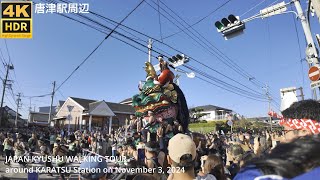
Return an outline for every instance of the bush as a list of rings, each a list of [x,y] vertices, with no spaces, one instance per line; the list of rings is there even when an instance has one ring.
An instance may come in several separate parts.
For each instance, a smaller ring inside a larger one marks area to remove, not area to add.
[[[199,123],[207,123],[207,121],[205,120],[203,120]]]

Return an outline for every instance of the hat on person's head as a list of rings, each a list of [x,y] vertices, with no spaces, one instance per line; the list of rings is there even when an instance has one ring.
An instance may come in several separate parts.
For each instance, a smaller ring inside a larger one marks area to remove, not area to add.
[[[169,151],[169,155],[172,160],[177,163],[180,163],[180,160],[183,155],[189,154],[192,156],[192,160],[194,160],[196,157],[196,146],[193,140],[187,135],[179,133],[180,134],[177,134],[169,140],[168,151]]]
[[[82,178],[89,179],[98,179],[102,177],[107,173],[104,173],[108,171],[104,170],[107,168],[107,161],[100,156],[94,155],[89,154],[89,156],[85,158],[85,160],[81,163],[79,168],[80,172],[84,172],[85,173],[80,173],[80,175]]]
[[[148,114],[153,114],[153,112],[152,111],[148,111]]]

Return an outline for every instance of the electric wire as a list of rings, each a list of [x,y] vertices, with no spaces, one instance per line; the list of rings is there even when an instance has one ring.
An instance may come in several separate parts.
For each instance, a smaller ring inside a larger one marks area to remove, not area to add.
[[[296,20],[294,15],[292,15],[292,17],[294,24],[296,36],[299,53],[301,69],[302,83],[304,87],[305,85],[305,81],[304,76],[303,74],[304,70],[302,62],[303,56],[302,58],[301,48],[302,50],[300,40],[297,27]],[[291,8],[292,10],[292,7]]]
[[[252,11],[254,9],[266,1],[267,0],[264,0],[260,2],[252,7],[248,10],[239,16],[241,17]]]
[[[200,19],[194,23],[188,26],[187,29],[192,27],[198,24],[210,16],[217,11],[225,6],[230,2],[233,0],[229,0],[227,1],[218,7],[216,8],[207,15]],[[170,38],[171,37],[184,31],[180,30],[176,32],[163,38],[164,39]]]
[[[141,46],[146,47],[145,45],[141,44],[140,43]],[[70,19],[72,19],[71,17]],[[82,24],[83,24],[83,23],[82,22]]]
[[[110,36],[116,29],[121,24],[138,8],[144,1],[145,0],[142,0],[129,14],[125,16],[115,28],[105,37],[91,53],[80,63],[81,64],[77,66],[71,73],[58,87],[55,91],[59,90],[71,77],[86,61],[90,58],[92,54],[94,54],[95,51],[102,45],[104,41],[108,39]]]
[[[206,46],[212,50],[212,51],[209,50],[209,52],[213,55],[217,57],[220,61],[247,79],[252,77],[250,74],[245,71],[238,65],[233,61],[225,54],[222,52],[215,46],[198,32],[198,31],[193,28],[190,28],[196,32],[201,38],[200,38],[194,34],[194,33],[189,30],[188,31],[204,44],[206,44]],[[188,25],[189,24],[174,11],[167,6],[167,5],[162,2],[161,3],[167,8],[180,19],[186,24]],[[185,26],[172,16],[168,12],[163,9],[161,9],[165,12],[172,18],[179,23],[184,27],[186,27]],[[189,35],[185,32],[188,36],[197,42],[201,45],[198,41],[194,39]],[[181,28],[178,26],[174,23],[168,18],[167,19],[179,28]],[[152,6],[151,6],[147,1],[146,3],[150,6],[154,9],[156,9]],[[211,53],[214,51],[217,55]],[[210,48],[210,44],[211,46],[215,49]],[[154,1],[151,2],[155,3]],[[166,15],[161,14],[164,16]],[[206,49],[208,50],[207,48],[204,49]]]
[[[151,36],[144,33],[141,33],[141,32],[129,27],[124,25],[120,25],[130,30],[135,32],[148,38],[150,38],[161,44],[162,44],[180,53],[181,53],[183,52],[165,43],[161,42],[161,41],[156,39],[156,38],[151,37]],[[91,11],[90,13],[95,15],[96,16],[101,18],[102,19],[107,20],[113,23],[117,23],[117,22],[109,18],[105,17],[101,15]],[[260,88],[264,87],[264,84],[258,81],[256,83],[255,78],[249,78],[250,81],[254,84]],[[194,58],[189,58],[194,60],[196,59]],[[196,61],[199,62],[201,61]]]
[[[239,94],[237,95],[244,96],[240,94],[235,92],[235,94]],[[148,53],[142,50],[141,51],[143,52],[147,54],[148,54]],[[81,22],[84,24],[86,23]],[[154,56],[152,57],[157,57],[155,56]],[[249,99],[254,99],[252,98],[251,98]],[[72,19],[71,17],[70,19]],[[144,44],[143,46],[145,46]],[[229,89],[228,91],[230,91]],[[233,92],[232,90],[231,92]],[[245,97],[247,97],[246,95]],[[211,82],[211,84],[212,84],[212,83]]]
[[[161,0],[157,0],[158,8],[158,17],[159,23],[160,33],[161,41],[163,42],[162,28],[161,21],[160,7],[159,1]]]

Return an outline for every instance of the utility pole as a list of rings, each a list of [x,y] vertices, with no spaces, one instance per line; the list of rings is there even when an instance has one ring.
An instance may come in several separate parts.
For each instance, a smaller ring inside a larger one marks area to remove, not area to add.
[[[310,68],[313,66],[318,67],[320,70],[319,63],[319,57],[318,52],[313,39],[308,20],[305,15],[300,3],[300,0],[292,0],[286,4],[284,1],[266,8],[262,9],[259,14],[253,16],[248,18],[241,21],[237,16],[231,15],[227,18],[223,18],[221,21],[218,21],[214,24],[217,28],[218,32],[222,33],[224,37],[230,37],[230,38],[242,33],[245,28],[245,23],[258,18],[267,18],[275,15],[287,13],[291,12],[297,15],[301,22],[302,26],[305,36],[307,44],[306,51],[306,57],[308,64]],[[310,85],[313,92],[313,99],[317,100],[316,88],[320,86],[320,80],[312,80]],[[309,0],[309,2],[313,1],[312,2],[314,8],[317,13],[318,17],[320,17],[320,0]],[[290,11],[286,12],[287,10],[287,5],[295,4],[296,11]],[[310,73],[309,76],[310,78]]]
[[[293,0],[295,6],[300,20],[303,28],[307,43],[306,54],[306,58],[310,66],[312,65],[315,66],[319,67],[318,54],[315,44],[313,40],[312,34],[310,28],[309,23],[306,17],[305,16],[299,0]],[[313,99],[317,100],[316,89],[313,89]],[[319,0],[315,0],[317,1]]]
[[[50,128],[50,124],[52,119],[52,110],[53,102],[55,91],[56,80],[55,82],[54,80],[53,84],[53,88],[51,98],[51,103],[49,112],[48,125]]]
[[[268,99],[268,112],[271,112],[271,99],[272,101],[269,91],[269,87],[267,84],[265,90],[266,88],[266,95]],[[272,132],[272,118],[270,115],[269,119],[270,125],[270,129]]]
[[[152,65],[151,59],[153,58],[151,58],[152,48],[152,42],[153,44],[152,39],[149,39],[148,44],[148,63],[149,61]]]
[[[4,116],[3,118],[4,114],[3,105],[5,93],[6,88],[7,84],[8,77],[9,71],[9,70],[13,70],[14,69],[13,65],[11,65],[7,64],[6,66],[7,70],[6,68],[6,73],[5,78],[3,82],[3,88],[1,102],[1,111],[0,126],[1,126],[3,121],[1,120],[4,120]]]
[[[19,127],[17,125],[17,124],[19,113],[18,113],[20,106],[21,99],[20,96],[21,98],[21,93],[18,93],[17,97],[18,95],[17,102],[16,116],[15,119],[15,128]]]

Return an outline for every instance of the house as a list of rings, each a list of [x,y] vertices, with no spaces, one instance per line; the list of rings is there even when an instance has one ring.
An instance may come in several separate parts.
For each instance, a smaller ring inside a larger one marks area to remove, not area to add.
[[[121,104],[130,105],[131,107],[132,103],[132,98],[128,98],[118,103]]]
[[[29,113],[28,122],[28,126],[34,126],[32,125],[39,126],[46,126],[50,125],[48,123],[49,118],[50,106],[45,106],[43,107],[39,107],[39,112],[31,111]],[[57,106],[53,106],[52,109],[52,113],[53,117],[54,117],[61,106],[63,105],[64,101],[59,101]]]
[[[5,106],[1,109],[0,107],[0,111],[1,113],[3,109],[4,118],[5,117],[7,117],[8,121],[11,126],[14,126],[15,125],[16,115],[17,117],[17,112],[10,108],[11,107]],[[25,123],[23,119],[21,118],[21,114],[18,113],[17,124],[19,126],[24,126],[24,122]]]
[[[120,126],[125,124],[126,119],[129,119],[130,115],[134,115],[134,110],[132,106],[124,104],[114,103],[110,102],[85,99],[73,97],[68,97],[57,113],[54,119],[54,126],[61,128],[66,128],[74,130],[78,130],[87,129],[90,131],[93,129],[101,129],[106,130],[108,129],[110,134],[112,128],[116,128]]]
[[[200,106],[192,108],[193,109],[198,109],[202,111],[198,112],[204,115],[198,119],[200,120],[204,120],[209,121],[217,120],[226,119],[226,115],[232,113],[232,110],[216,106],[212,105],[203,105],[205,106]],[[193,117],[195,114],[196,113],[191,113],[191,117]],[[188,110],[191,111],[191,109]]]

